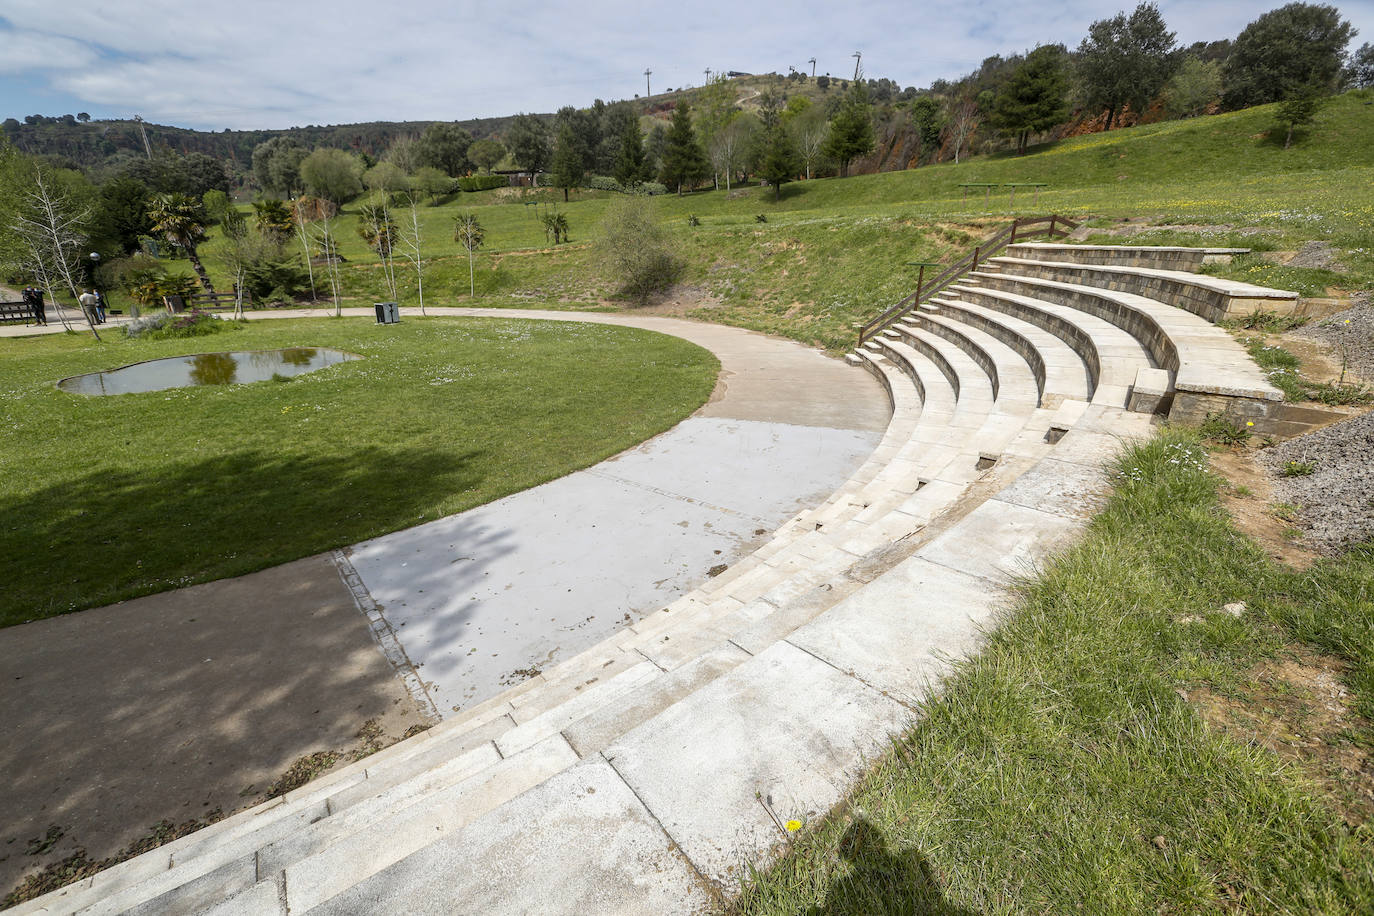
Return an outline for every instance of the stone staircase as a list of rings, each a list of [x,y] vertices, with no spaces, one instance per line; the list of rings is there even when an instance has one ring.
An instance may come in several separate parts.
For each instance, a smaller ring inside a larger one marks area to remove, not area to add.
[[[763,864],[788,833],[787,822],[817,819],[843,798],[870,758],[915,719],[955,660],[972,653],[1006,604],[1006,585],[1071,542],[1100,504],[1111,460],[1124,442],[1148,436],[1155,416],[1192,420],[1214,410],[1264,420],[1281,397],[1228,334],[1208,319],[1249,308],[1280,308],[1295,296],[1183,272],[1232,251],[1015,245],[963,281],[904,317],[847,358],[874,374],[889,393],[893,419],[867,463],[825,502],[790,519],[758,552],[606,641],[420,734],[297,790],[13,910],[17,913],[235,913],[480,912],[673,913],[709,910],[738,889],[746,867]]]

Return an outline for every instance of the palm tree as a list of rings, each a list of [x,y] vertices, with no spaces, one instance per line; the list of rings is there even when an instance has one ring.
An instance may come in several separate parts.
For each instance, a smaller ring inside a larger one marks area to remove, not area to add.
[[[213,294],[214,290],[208,275],[197,254],[198,245],[206,239],[206,216],[200,204],[186,194],[170,193],[155,197],[149,211],[153,231],[161,235],[172,245],[184,250],[206,291]]]

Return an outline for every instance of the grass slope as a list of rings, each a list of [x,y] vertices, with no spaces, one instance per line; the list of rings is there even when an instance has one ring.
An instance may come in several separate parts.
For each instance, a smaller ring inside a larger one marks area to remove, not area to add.
[[[1350,290],[1374,285],[1374,168],[1367,151],[1374,146],[1374,91],[1341,95],[1322,108],[1313,129],[1288,151],[1270,135],[1276,114],[1274,106],[1077,137],[1035,148],[1024,157],[1003,153],[906,171],[789,183],[777,203],[770,189],[750,187],[655,198],[656,209],[686,267],[683,280],[706,295],[699,317],[786,335],[838,351],[852,342],[852,329],[910,291],[916,275],[909,262],[953,258],[1014,213],[1003,191],[987,206],[976,190],[965,201],[960,182],[1047,182],[1037,205],[1024,191],[1017,197],[1015,213],[1052,212],[1105,219],[1130,217],[1164,223],[1232,226],[1232,231],[1172,232],[1168,242],[1230,244],[1260,249],[1295,248],[1307,239],[1324,238],[1348,250],[1345,273],[1291,271],[1274,265],[1238,264],[1237,277],[1316,294],[1327,284]],[[589,245],[610,196],[605,192],[581,192],[565,205],[559,193],[510,190],[461,195],[449,204],[421,209],[430,262],[425,284],[430,304],[469,302],[467,258],[452,239],[453,216],[475,210],[487,231],[487,247],[477,256],[476,298],[484,304],[563,308],[607,307],[617,288],[598,266]],[[386,298],[376,257],[356,235],[354,206],[339,220],[347,296],[362,303]],[[536,199],[568,215],[573,243],[549,248],[537,217]],[[402,304],[415,304],[414,272],[403,265],[399,272]],[[213,241],[204,249],[212,271],[224,282]],[[687,215],[697,215],[702,225],[689,228]]]
[[[73,334],[4,342],[0,369],[0,424],[5,430],[0,467],[0,582],[5,582],[0,627],[198,582],[237,575],[471,508],[595,463],[672,426],[707,400],[719,366],[712,354],[683,340],[633,329],[536,321],[448,320],[409,321],[383,330],[364,318],[260,323],[210,338],[153,342],[107,337],[103,346]],[[267,349],[286,346],[329,346],[361,354],[366,358],[281,381],[89,398],[56,390],[56,379],[148,359],[214,350]]]
[[[1367,749],[1374,733],[1374,545],[1304,574],[1277,565],[1233,529],[1218,504],[1216,484],[1195,437],[1176,431],[1124,454],[1117,491],[1082,543],[1023,588],[1021,603],[979,656],[963,664],[916,727],[874,766],[844,809],[802,831],[778,866],[756,878],[734,908],[736,914],[1007,913],[1354,913],[1374,910],[1374,835],[1367,824],[1353,826],[1313,792],[1314,772],[1206,724],[1186,698],[1207,691],[1244,695],[1256,663],[1296,648],[1331,653],[1345,662],[1360,727],[1331,741]],[[1239,619],[1221,610],[1236,600],[1249,606]]]

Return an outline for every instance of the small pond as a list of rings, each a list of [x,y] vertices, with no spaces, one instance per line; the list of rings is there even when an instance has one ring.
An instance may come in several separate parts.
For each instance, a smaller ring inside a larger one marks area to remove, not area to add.
[[[362,358],[356,355],[333,349],[296,347],[276,350],[211,353],[161,359],[138,363],[112,370],[67,378],[58,383],[58,387],[70,392],[88,395],[108,395],[207,385],[230,385],[268,380],[275,376],[288,377],[306,373],[338,363]]]

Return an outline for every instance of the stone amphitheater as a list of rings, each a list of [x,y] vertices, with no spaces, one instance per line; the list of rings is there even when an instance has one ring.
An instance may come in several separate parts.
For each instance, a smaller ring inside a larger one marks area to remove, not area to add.
[[[819,819],[848,793],[871,757],[914,721],[953,663],[978,649],[981,635],[1008,606],[1008,586],[1073,540],[1109,490],[1111,462],[1124,443],[1146,437],[1160,420],[1195,422],[1215,412],[1280,433],[1295,422],[1275,388],[1216,320],[1261,309],[1282,313],[1297,309],[1297,295],[1193,273],[1205,263],[1229,259],[1238,250],[1014,244],[932,299],[893,320],[847,358],[876,376],[888,393],[892,414],[881,443],[852,478],[823,503],[795,516],[749,557],[613,637],[424,732],[285,795],[15,909],[14,913],[694,913],[717,908],[787,840],[788,822]]]

